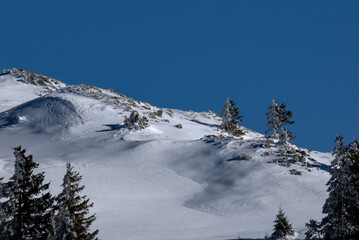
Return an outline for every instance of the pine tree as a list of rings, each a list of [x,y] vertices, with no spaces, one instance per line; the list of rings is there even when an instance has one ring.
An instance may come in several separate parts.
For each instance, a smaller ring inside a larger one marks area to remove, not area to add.
[[[272,234],[272,239],[278,239],[283,238],[288,235],[293,235],[294,233],[294,232],[291,225],[288,221],[282,209],[280,208],[279,207],[279,211],[274,222],[275,223],[274,227],[274,231]]]
[[[227,98],[226,102],[221,112],[222,123],[221,128],[227,132],[235,136],[240,136],[244,134],[244,132],[240,129],[239,122],[241,122],[243,117],[239,115],[239,111],[234,102],[228,98]]]
[[[52,229],[51,226],[51,207],[53,203],[53,198],[49,192],[43,193],[45,191],[49,189],[49,183],[44,184],[44,173],[33,174],[34,169],[38,167],[38,164],[33,161],[32,155],[27,156],[25,155],[26,149],[22,150],[21,146],[14,148],[15,162],[15,169],[14,174],[7,183],[3,184],[2,195],[1,197],[6,199],[1,203],[1,207],[3,214],[2,224],[4,239],[13,240],[19,240],[24,239],[28,240],[32,239],[37,240],[48,239]]]
[[[76,235],[74,231],[71,228],[73,227],[68,216],[68,214],[67,209],[60,209],[59,211],[59,215],[57,221],[56,223],[55,221],[55,225],[54,236],[50,239],[57,240],[74,240],[76,239]]]
[[[266,133],[271,133],[271,137],[278,140],[280,139],[280,130],[282,126],[282,124],[280,120],[279,110],[279,106],[277,102],[273,99],[272,102],[272,106],[271,104],[268,108],[268,113],[266,114],[267,118],[267,129]]]
[[[359,226],[357,217],[359,212],[359,189],[358,160],[359,154],[357,141],[355,140],[348,146],[344,146],[342,141],[343,137],[341,135],[336,138],[335,143],[338,143],[333,150],[334,159],[331,164],[331,177],[327,184],[328,188],[329,196],[323,207],[323,213],[328,215],[322,219],[322,227],[325,240],[351,240],[358,239],[359,235]]]
[[[79,193],[84,190],[84,186],[80,186],[80,182],[82,178],[78,172],[74,171],[72,166],[69,162],[66,166],[66,173],[62,184],[63,190],[56,198],[57,203],[55,209],[57,213],[55,219],[55,226],[56,230],[54,239],[69,240],[88,240],[97,239],[98,230],[91,232],[89,228],[95,219],[96,219],[95,214],[88,216],[89,212],[89,208],[93,206],[93,203],[89,203],[89,200],[86,195],[80,197]]]
[[[317,220],[312,219],[311,218],[309,223],[306,223],[307,231],[305,234],[306,236],[305,240],[320,239],[321,237],[321,224],[316,221]]]
[[[359,182],[359,144],[356,139],[349,145],[348,154],[349,158],[347,179],[348,187],[348,193],[346,196],[348,200],[348,210],[349,220],[352,227],[351,231],[352,233],[350,234],[352,239],[359,239]]]
[[[294,121],[290,120],[292,117],[292,113],[290,110],[286,110],[286,105],[283,103],[280,104],[273,99],[272,106],[271,104],[268,108],[267,119],[267,129],[266,133],[271,133],[271,137],[275,139],[280,141],[283,145],[288,145],[289,142],[293,139],[294,139],[293,135],[291,132],[284,128],[284,125],[290,125],[294,123]]]
[[[340,134],[335,141],[336,145],[333,150],[333,154],[335,157],[331,164],[331,177],[328,183],[327,182],[328,188],[329,196],[325,203],[323,207],[323,213],[328,215],[322,219],[322,223],[324,236],[325,239],[338,239],[344,234],[345,224],[344,218],[346,210],[345,209],[343,196],[344,192],[344,175],[342,171],[343,169],[343,161],[346,156],[346,149],[342,141],[343,138]]]
[[[5,226],[5,216],[6,218],[5,211],[5,205],[2,203],[0,203],[0,239],[5,239],[7,234],[6,235]],[[1,176],[0,179],[0,199],[6,196],[6,190],[5,185],[6,184],[2,183],[3,178]]]

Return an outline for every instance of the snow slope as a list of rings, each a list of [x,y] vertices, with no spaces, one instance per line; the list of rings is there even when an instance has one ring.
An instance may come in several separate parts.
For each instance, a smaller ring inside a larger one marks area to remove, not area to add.
[[[261,134],[248,129],[243,139],[227,137],[218,127],[222,121],[214,112],[197,112],[158,108],[132,99],[111,90],[106,90],[86,85],[70,86],[56,80],[22,70],[13,69],[3,71],[0,75],[0,174],[7,178],[12,175],[14,159],[11,148],[22,144],[40,165],[39,171],[45,171],[53,193],[59,193],[66,162],[71,162],[83,176],[83,182],[86,186],[85,192],[95,204],[92,210],[98,215],[94,227],[100,229],[100,239],[151,239],[156,240],[235,239],[239,233],[244,238],[262,238],[266,233],[271,234],[274,217],[279,206],[283,208],[301,239],[305,230],[304,224],[311,218],[320,219],[322,206],[327,196],[325,183],[329,180],[328,167],[332,155],[303,149],[309,154],[306,160],[312,164],[312,168],[297,164],[287,167],[272,162],[278,158],[274,145]],[[130,131],[121,124],[133,109],[148,118],[150,127],[139,131]],[[301,176],[292,174],[293,168],[302,172]],[[181,124],[183,128],[177,128],[176,124]]]

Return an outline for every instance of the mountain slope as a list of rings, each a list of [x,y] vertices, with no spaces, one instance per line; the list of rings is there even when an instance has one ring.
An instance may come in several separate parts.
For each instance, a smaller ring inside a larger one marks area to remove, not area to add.
[[[286,167],[274,162],[278,157],[278,150],[273,141],[247,128],[243,138],[232,138],[219,130],[220,118],[213,112],[200,113],[154,107],[147,103],[139,102],[111,90],[106,90],[86,85],[70,86],[55,80],[22,70],[13,69],[0,72],[0,143],[0,175],[8,177],[12,174],[13,160],[11,148],[22,144],[40,165],[41,171],[45,171],[53,192],[59,193],[66,162],[71,162],[82,175],[87,194],[95,204],[93,211],[97,213],[97,220],[93,226],[100,229],[100,239],[233,239],[240,233],[242,237],[259,238],[272,231],[272,223],[279,206],[284,209],[295,229],[303,236],[305,222],[312,218],[321,218],[321,208],[327,196],[325,183],[330,179],[326,167],[331,159],[331,155],[313,151],[301,150],[307,153],[306,161],[315,167],[309,168],[304,164],[296,164]],[[122,122],[134,109],[148,118],[150,127],[138,132],[123,127]],[[293,174],[295,170],[302,172],[302,176]],[[184,128],[177,128],[178,123]]]

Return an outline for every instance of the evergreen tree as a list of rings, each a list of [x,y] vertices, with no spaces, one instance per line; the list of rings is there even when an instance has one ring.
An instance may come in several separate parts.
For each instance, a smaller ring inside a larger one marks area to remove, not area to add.
[[[344,180],[343,167],[346,153],[346,149],[342,141],[343,138],[340,134],[335,141],[336,145],[333,150],[334,159],[331,164],[331,177],[328,183],[327,182],[328,188],[329,196],[325,203],[323,207],[323,213],[328,215],[322,219],[322,223],[324,236],[325,239],[339,239],[341,236],[346,235],[345,231],[346,227],[343,225],[346,225],[344,216],[346,211],[345,208],[343,196],[345,187]]]
[[[241,122],[243,117],[239,115],[239,111],[234,102],[228,98],[227,98],[226,102],[221,112],[222,123],[221,128],[227,132],[235,136],[240,136],[244,134],[244,132],[240,129],[239,122]]]
[[[286,105],[283,103],[280,104],[273,99],[272,106],[271,104],[268,108],[268,113],[266,114],[267,118],[267,129],[266,133],[271,133],[271,137],[275,139],[280,141],[283,145],[286,145],[294,138],[291,132],[284,128],[284,125],[290,125],[294,123],[294,121],[290,120],[292,117],[292,113],[290,110],[286,110]]]
[[[356,139],[349,145],[348,154],[349,158],[347,179],[348,187],[348,193],[346,196],[348,200],[348,210],[349,220],[351,224],[352,228],[351,232],[351,239],[359,239],[359,182],[359,144]]]
[[[331,177],[327,184],[328,188],[329,196],[323,207],[323,213],[328,215],[322,219],[322,224],[324,239],[329,240],[351,240],[358,239],[359,235],[358,212],[359,214],[359,189],[358,160],[359,154],[357,141],[355,140],[348,146],[344,146],[342,141],[343,137],[341,135],[336,138],[335,143],[337,143],[333,151],[334,159],[331,164]]]
[[[5,217],[6,217],[5,213],[4,204],[2,203],[0,203],[0,239],[5,239],[6,235],[5,226]],[[0,178],[0,199],[4,197],[6,193],[5,184],[2,183],[3,178],[1,176]]]
[[[67,209],[60,209],[59,211],[59,215],[57,221],[56,223],[55,221],[55,228],[54,232],[55,232],[54,236],[51,238],[54,240],[74,240],[76,239],[76,235],[74,231],[71,228],[73,227],[68,216],[68,214]]]
[[[268,107],[268,113],[266,114],[267,118],[267,129],[266,133],[271,133],[271,137],[278,140],[280,139],[280,130],[282,126],[280,119],[279,108],[279,106],[277,102],[273,99],[272,103],[273,104]]]
[[[305,232],[306,238],[304,239],[309,240],[320,239],[321,237],[321,229],[320,225],[322,225],[315,220],[311,219],[310,218],[310,222],[306,224],[307,229],[308,229],[306,233]]]
[[[288,235],[293,235],[294,233],[294,232],[291,225],[288,221],[282,209],[280,208],[279,207],[279,211],[274,222],[275,223],[274,227],[274,231],[271,236],[273,240],[274,239],[280,239],[285,237]]]
[[[2,191],[1,198],[6,198],[1,202],[1,206],[3,216],[1,227],[3,231],[2,239],[13,240],[19,240],[23,239],[30,240],[37,240],[48,239],[52,229],[51,226],[51,207],[53,203],[53,199],[49,192],[43,193],[45,191],[49,189],[49,183],[44,184],[44,173],[33,174],[34,169],[38,167],[38,164],[33,161],[32,155],[27,156],[25,155],[26,149],[22,150],[21,146],[14,148],[15,162],[15,171],[9,182],[2,184]]]
[[[78,172],[74,171],[70,163],[66,164],[66,173],[62,184],[63,190],[56,198],[57,202],[55,209],[57,213],[55,219],[55,230],[56,228],[54,239],[69,240],[88,240],[97,239],[98,230],[91,232],[89,229],[92,223],[96,219],[95,214],[88,216],[89,212],[89,208],[93,206],[93,203],[89,203],[89,200],[86,195],[80,197],[79,193],[84,190],[84,186],[80,186],[80,182],[82,178]]]

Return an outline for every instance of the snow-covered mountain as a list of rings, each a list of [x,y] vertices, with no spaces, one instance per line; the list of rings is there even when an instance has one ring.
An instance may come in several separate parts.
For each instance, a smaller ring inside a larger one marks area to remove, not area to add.
[[[99,237],[104,240],[122,239],[137,239],[156,240],[235,239],[238,234],[246,238],[260,238],[272,232],[274,218],[280,205],[302,239],[305,231],[305,223],[311,218],[321,219],[321,208],[327,196],[325,185],[329,178],[327,167],[331,159],[331,154],[299,149],[307,154],[305,162],[286,166],[276,163],[278,152],[271,140],[254,131],[246,129],[243,138],[233,138],[220,130],[221,118],[214,112],[198,112],[159,108],[132,99],[111,89],[107,90],[87,85],[70,86],[57,80],[23,70],[11,69],[0,72],[0,176],[7,178],[12,175],[14,159],[12,155],[12,148],[22,144],[40,165],[40,171],[45,171],[47,180],[51,180],[51,191],[58,194],[67,162],[71,162],[83,176],[83,182],[86,186],[85,192],[95,204],[92,210],[98,215],[93,227],[100,229]],[[130,130],[121,125],[133,110],[148,118],[150,127],[140,130]]]

